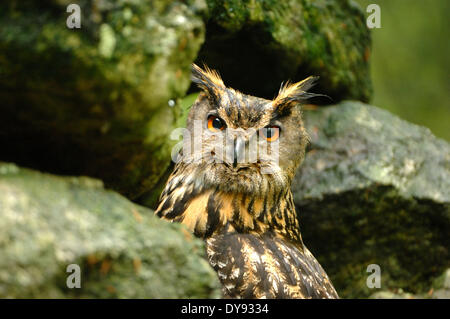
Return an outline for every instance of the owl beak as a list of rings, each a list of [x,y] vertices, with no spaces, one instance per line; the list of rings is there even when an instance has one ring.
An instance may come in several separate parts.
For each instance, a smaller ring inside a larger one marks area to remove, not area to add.
[[[236,168],[238,163],[238,162],[242,162],[242,155],[244,154],[245,142],[242,138],[237,137],[234,142],[234,156],[233,167]]]

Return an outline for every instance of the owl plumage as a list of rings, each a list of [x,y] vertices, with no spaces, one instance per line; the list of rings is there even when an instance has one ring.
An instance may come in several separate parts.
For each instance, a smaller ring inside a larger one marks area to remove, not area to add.
[[[189,133],[194,131],[196,123],[200,123],[201,135],[196,144],[189,140],[179,155],[174,169],[161,195],[159,205],[155,213],[163,219],[184,224],[197,236],[205,240],[208,260],[217,273],[223,287],[224,296],[232,298],[338,298],[336,291],[324,270],[303,243],[290,185],[296,169],[303,159],[308,138],[297,104],[313,94],[305,92],[314,84],[316,78],[310,77],[300,82],[282,86],[278,95],[273,101],[247,95],[226,87],[217,72],[192,65],[193,81],[203,90],[190,110],[187,122]],[[255,145],[257,157],[254,161],[249,161],[251,145]],[[227,138],[221,138],[226,133]]]

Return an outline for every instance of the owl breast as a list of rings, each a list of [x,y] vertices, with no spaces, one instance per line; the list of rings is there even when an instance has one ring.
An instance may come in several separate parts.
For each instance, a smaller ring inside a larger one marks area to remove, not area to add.
[[[338,298],[337,294],[328,277],[318,262],[305,246],[299,247],[294,243],[288,241],[272,233],[267,233],[263,235],[226,232],[207,239],[207,254],[210,263],[216,271],[223,286],[224,296],[231,298]]]

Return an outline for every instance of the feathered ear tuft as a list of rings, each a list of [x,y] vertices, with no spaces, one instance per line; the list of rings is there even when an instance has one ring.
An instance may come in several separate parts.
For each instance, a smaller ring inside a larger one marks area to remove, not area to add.
[[[192,64],[192,81],[197,84],[197,86],[206,92],[209,96],[213,98],[217,98],[220,94],[220,90],[225,88],[223,81],[217,71],[211,69],[204,65],[204,70],[195,64]]]
[[[272,102],[274,110],[281,112],[292,107],[297,104],[305,101],[310,98],[318,96],[325,96],[325,95],[306,92],[316,84],[316,81],[320,78],[317,76],[311,76],[301,81],[293,84],[288,82],[282,85],[280,89],[277,97]]]

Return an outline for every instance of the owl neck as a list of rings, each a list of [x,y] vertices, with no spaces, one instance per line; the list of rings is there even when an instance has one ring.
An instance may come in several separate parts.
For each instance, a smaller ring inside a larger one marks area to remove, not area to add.
[[[162,218],[186,225],[197,237],[206,238],[225,232],[252,233],[258,234],[271,233],[302,245],[302,241],[292,193],[289,188],[267,195],[252,196],[243,194],[226,193],[216,189],[204,189],[195,187],[195,183],[184,183],[175,175],[170,178],[162,194],[160,203],[155,213]]]

